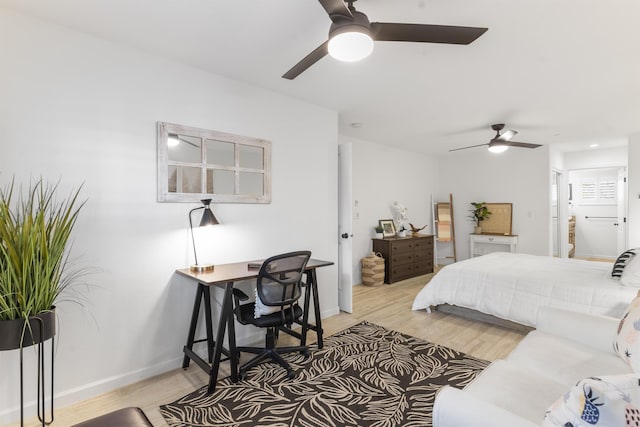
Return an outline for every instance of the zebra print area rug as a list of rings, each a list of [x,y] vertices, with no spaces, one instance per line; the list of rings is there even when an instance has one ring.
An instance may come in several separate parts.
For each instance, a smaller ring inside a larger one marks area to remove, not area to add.
[[[308,359],[296,352],[285,356],[296,372],[295,380],[287,380],[284,370],[271,363],[262,364],[249,371],[246,380],[234,384],[228,378],[219,382],[214,393],[206,396],[206,386],[174,402],[159,408],[170,427],[232,426],[431,426],[431,412],[436,392],[446,384],[461,388],[472,380],[487,366],[488,362],[468,356],[457,351],[369,323],[364,322],[325,339],[324,349],[312,351]]]

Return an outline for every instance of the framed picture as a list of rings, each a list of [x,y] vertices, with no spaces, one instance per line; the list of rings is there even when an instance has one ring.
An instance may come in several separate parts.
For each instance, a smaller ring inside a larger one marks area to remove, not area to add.
[[[383,229],[383,237],[392,237],[396,235],[396,231],[394,223],[392,219],[387,219],[383,220],[379,220],[379,224]]]

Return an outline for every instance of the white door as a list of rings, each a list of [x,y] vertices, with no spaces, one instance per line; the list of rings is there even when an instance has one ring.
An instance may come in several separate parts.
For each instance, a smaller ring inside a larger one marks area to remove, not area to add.
[[[626,205],[627,188],[626,181],[626,168],[621,168],[618,172],[618,189],[617,194],[618,198],[617,203],[617,219],[616,223],[617,235],[617,253],[619,254],[628,249],[627,246],[627,235],[626,228],[627,230]]]
[[[338,172],[339,200],[338,204],[339,212],[338,224],[339,240],[339,263],[338,267],[339,275],[339,306],[341,310],[351,314],[352,310],[352,291],[353,281],[352,258],[352,167],[352,146],[350,142],[345,144],[339,144],[338,149],[339,165]]]

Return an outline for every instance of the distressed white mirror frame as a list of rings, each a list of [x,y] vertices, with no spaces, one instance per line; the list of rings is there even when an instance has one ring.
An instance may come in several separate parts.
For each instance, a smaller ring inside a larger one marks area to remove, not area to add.
[[[162,122],[157,122],[158,181],[158,202],[197,202],[204,198],[209,198],[215,203],[271,203],[271,145],[270,141]]]

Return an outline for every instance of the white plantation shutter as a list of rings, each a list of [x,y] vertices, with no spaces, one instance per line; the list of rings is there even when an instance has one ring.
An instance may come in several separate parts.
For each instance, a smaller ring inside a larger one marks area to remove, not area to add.
[[[617,200],[617,179],[614,177],[606,177],[600,179],[598,188],[599,198],[602,202],[609,202]]]
[[[581,181],[580,190],[580,197],[582,201],[589,202],[595,202],[596,198],[596,187],[595,180],[591,179]]]
[[[616,177],[606,176],[608,177],[586,177],[580,182],[579,191],[579,196],[582,203],[593,204],[615,204],[618,196],[617,179]]]

